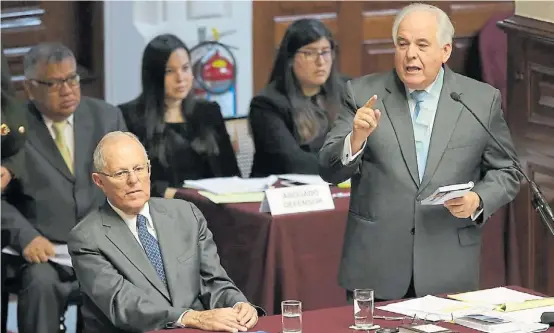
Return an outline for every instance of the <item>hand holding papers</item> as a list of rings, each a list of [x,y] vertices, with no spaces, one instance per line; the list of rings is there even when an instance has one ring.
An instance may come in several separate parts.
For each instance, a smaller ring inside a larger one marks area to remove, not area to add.
[[[471,181],[465,184],[459,184],[439,187],[435,192],[428,197],[421,201],[421,205],[441,205],[448,200],[456,198],[461,197],[470,191],[475,184]]]
[[[61,244],[59,245],[55,245],[54,248],[55,252],[55,256],[49,258],[50,261],[57,263],[64,266],[72,267],[72,263],[71,258],[68,251],[68,246],[65,244]],[[2,253],[12,255],[19,256],[21,255],[12,248],[8,246],[2,249]]]

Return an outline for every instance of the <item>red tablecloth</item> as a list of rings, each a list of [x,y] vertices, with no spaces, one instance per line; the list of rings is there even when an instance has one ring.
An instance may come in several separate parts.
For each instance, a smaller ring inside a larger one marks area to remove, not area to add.
[[[209,228],[214,235],[223,266],[236,284],[252,303],[262,306],[270,314],[278,313],[281,301],[285,299],[303,299],[303,310],[308,310],[341,306],[346,304],[345,291],[338,286],[337,277],[349,203],[349,197],[334,198],[335,210],[274,216],[259,212],[260,203],[248,203],[217,205],[211,202],[193,190],[179,189],[175,197],[191,201],[197,205],[206,217]],[[350,191],[332,188],[333,193]],[[312,283],[316,279],[318,283]]]
[[[330,308],[303,312],[303,333],[346,333],[365,332],[363,331],[357,331],[349,328],[353,323],[353,306],[343,306],[345,307]],[[280,333],[282,328],[280,315],[275,315],[261,318],[256,326],[249,331],[253,332],[262,331],[269,333]],[[478,332],[475,330],[454,324],[445,322],[437,322],[436,325],[442,326],[461,333],[466,332]],[[400,321],[395,321],[375,320],[375,324],[385,327],[397,327],[403,323]],[[191,329],[180,329],[171,331],[175,333],[197,333],[202,331]],[[376,309],[375,310],[375,315],[399,316],[400,315]],[[512,288],[531,293],[538,294],[525,289],[514,287]],[[376,306],[383,305],[391,302],[384,302],[382,303],[376,303]],[[550,328],[547,332],[554,332],[554,328]],[[165,331],[157,331],[160,333]]]

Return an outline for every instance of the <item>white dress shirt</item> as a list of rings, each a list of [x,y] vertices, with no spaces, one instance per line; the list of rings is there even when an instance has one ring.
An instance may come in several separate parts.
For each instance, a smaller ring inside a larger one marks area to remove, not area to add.
[[[125,223],[139,244],[143,247],[138,234],[137,227],[136,222],[137,224],[137,215],[129,215],[125,213],[115,206],[108,200],[108,202],[114,210],[121,218]],[[141,215],[145,217],[147,221],[147,230],[157,241],[157,236],[156,231],[153,225],[152,219],[150,214],[148,202],[146,202],[144,206],[141,210],[138,215]]]
[[[67,126],[64,128],[63,135],[64,142],[68,149],[70,154],[73,161],[75,157],[74,151],[75,153],[74,130],[74,116],[72,113],[65,121],[67,122]],[[50,134],[54,141],[56,140],[56,136],[54,131],[53,126],[54,121],[46,116],[42,115],[44,122],[48,129]]]
[[[442,82],[438,83],[438,79],[444,75],[444,71],[443,68],[435,80],[425,90],[428,94],[428,95],[422,107],[434,110],[431,118],[429,122],[429,131],[432,132],[437,108],[442,88]],[[351,139],[352,131],[345,137],[341,159],[342,165],[347,165],[357,158],[363,151],[366,145],[367,139],[363,144],[360,150],[356,154],[352,154],[350,139]],[[411,94],[414,90],[406,87],[406,92],[411,118],[412,120],[414,115],[416,102],[412,97]],[[483,209],[475,212],[471,215],[471,219],[475,221],[483,211]]]

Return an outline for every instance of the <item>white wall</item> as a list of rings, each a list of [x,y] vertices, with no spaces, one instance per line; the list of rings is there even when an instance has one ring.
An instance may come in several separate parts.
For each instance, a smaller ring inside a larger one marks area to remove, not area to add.
[[[554,1],[539,1],[519,0],[515,0],[515,14],[517,15],[531,18],[552,23],[554,23]]]
[[[108,102],[116,105],[130,100],[136,97],[140,90],[140,70],[142,53],[147,43],[158,34],[171,33],[179,37],[191,48],[198,43],[197,28],[205,27],[210,38],[212,28],[217,28],[221,33],[231,30],[236,30],[234,34],[222,37],[221,42],[240,48],[233,51],[237,60],[238,75],[237,80],[237,113],[244,113],[248,108],[252,93],[252,0],[230,1],[175,1],[167,0],[145,1],[110,1],[104,1],[105,41],[105,97]]]

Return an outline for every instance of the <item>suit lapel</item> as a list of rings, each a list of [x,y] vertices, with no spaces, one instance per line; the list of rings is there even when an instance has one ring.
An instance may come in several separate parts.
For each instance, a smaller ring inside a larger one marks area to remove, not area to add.
[[[457,88],[453,72],[446,66],[444,66],[444,80],[437,108],[430,141],[429,151],[424,174],[420,188],[420,191],[424,190],[432,178],[441,160],[451,136],[455,128],[462,109],[461,105],[455,102],[450,96],[450,92],[456,92]]]
[[[32,102],[28,102],[29,116],[28,118],[30,131],[28,131],[28,142],[35,147],[39,153],[43,155],[46,160],[51,164],[65,177],[72,182],[75,182],[75,178],[71,173],[61,155],[41,115]]]
[[[154,287],[170,301],[171,299],[167,289],[162,282],[148,258],[144,250],[133,235],[125,223],[110,206],[108,202],[106,202],[101,210],[104,212],[103,224],[106,228],[105,229],[106,236],[149,281]]]
[[[390,93],[383,101],[386,112],[391,122],[399,143],[405,163],[416,185],[419,185],[419,177],[417,167],[417,161],[412,123],[404,86],[398,78],[394,70],[385,88]]]
[[[157,235],[163,260],[167,283],[171,297],[172,304],[176,304],[178,303],[181,287],[180,289],[178,278],[178,256],[183,253],[182,247],[183,241],[175,237],[175,231],[177,227],[175,224],[175,218],[160,204],[153,200],[149,200],[150,212]]]
[[[74,148],[75,155],[74,160],[74,171],[76,176],[83,175],[86,177],[91,177],[89,175],[92,162],[92,158],[91,153],[95,147],[92,147],[94,131],[93,126],[93,120],[90,115],[90,111],[81,103],[74,114]]]

